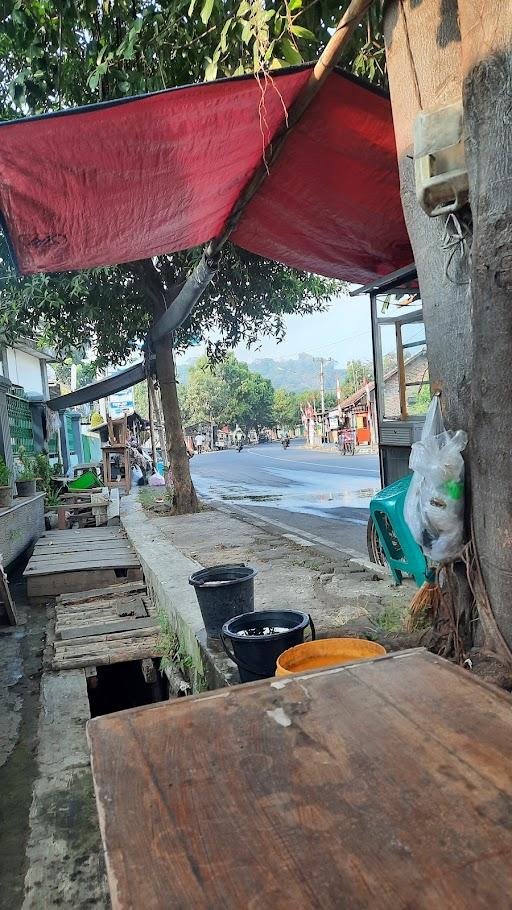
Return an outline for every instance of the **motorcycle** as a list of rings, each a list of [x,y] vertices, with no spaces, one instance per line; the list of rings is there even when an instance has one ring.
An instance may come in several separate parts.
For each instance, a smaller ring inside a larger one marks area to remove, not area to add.
[[[351,429],[344,429],[341,434],[339,445],[339,450],[342,455],[355,455],[355,432]]]
[[[286,437],[286,438],[282,440],[282,445],[284,449],[287,449],[289,446],[290,442],[289,438]]]
[[[244,448],[243,443],[244,442],[240,442],[237,447],[237,451],[240,453],[243,449]]]

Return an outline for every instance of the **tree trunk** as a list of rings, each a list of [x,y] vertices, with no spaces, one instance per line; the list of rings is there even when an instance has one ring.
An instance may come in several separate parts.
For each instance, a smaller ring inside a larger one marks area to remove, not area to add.
[[[499,628],[508,645],[512,648],[512,613],[510,591],[512,576],[512,456],[509,432],[512,425],[512,397],[509,390],[512,324],[512,4],[500,0],[459,0],[463,55],[466,146],[474,227],[472,258],[473,350],[472,403],[470,431],[470,449],[472,480],[472,506],[475,543],[490,604]]]
[[[417,114],[422,110],[451,103],[461,97],[461,71],[457,0],[445,0],[434,3],[429,0],[389,0],[385,11],[384,28],[388,71],[400,176],[402,205],[418,272],[427,341],[431,387],[442,391],[443,414],[448,427],[467,429],[469,421],[471,369],[471,327],[468,288],[469,276],[462,265],[452,277],[457,283],[446,278],[447,254],[442,250],[444,218],[431,218],[424,213],[416,198],[413,156],[413,128]]]
[[[174,504],[177,514],[188,514],[199,510],[199,504],[190,473],[189,462],[182,425],[177,389],[174,358],[170,338],[156,343],[155,347],[157,376],[160,388],[168,456],[174,487]],[[159,317],[160,313],[155,312],[155,320]]]
[[[468,264],[460,259],[452,262],[449,279],[447,275],[447,254],[443,249],[444,217],[431,218],[423,212],[416,197],[413,155],[413,132],[415,119],[420,111],[446,105],[460,99],[462,90],[461,51],[457,0],[446,0],[434,3],[429,0],[389,0],[385,8],[384,30],[388,71],[399,167],[402,205],[418,272],[428,350],[430,382],[433,391],[440,391],[444,420],[448,428],[469,430],[472,370],[471,313]],[[472,613],[472,598],[463,567],[457,574],[456,607],[462,639],[462,652],[467,653],[474,627],[470,620]],[[444,625],[438,631],[446,634]],[[468,486],[471,477],[467,471]]]

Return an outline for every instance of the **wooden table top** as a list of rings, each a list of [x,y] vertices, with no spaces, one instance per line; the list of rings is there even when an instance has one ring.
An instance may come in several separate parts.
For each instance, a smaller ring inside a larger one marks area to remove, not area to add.
[[[332,910],[370,908],[441,910],[512,907],[512,699],[445,661],[419,650],[344,667],[235,687],[94,719],[88,725],[95,787],[114,910]]]

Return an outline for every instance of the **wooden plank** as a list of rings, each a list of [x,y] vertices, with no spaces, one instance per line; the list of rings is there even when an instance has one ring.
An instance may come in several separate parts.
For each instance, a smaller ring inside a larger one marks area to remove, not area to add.
[[[123,583],[109,587],[105,587],[76,593],[64,594],[58,598],[57,604],[72,604],[81,603],[86,604],[98,598],[103,599],[123,597],[126,594],[136,593],[140,591],[145,593],[147,589],[144,582],[130,582],[128,583]]]
[[[85,570],[125,568],[136,568],[139,564],[137,559],[128,555],[119,555],[102,559],[98,557],[95,559],[80,559],[66,560],[64,566],[60,560],[47,561],[43,563],[38,563],[34,564],[30,561],[23,573],[24,577],[33,576],[39,576],[52,574],[57,575]]]
[[[111,554],[103,556],[99,555],[94,556],[92,555],[83,556],[66,554],[63,556],[50,559],[41,559],[31,560],[26,568],[30,570],[28,574],[67,571],[77,568],[106,568],[123,567],[128,565],[133,566],[139,564],[136,557],[132,554],[113,551]]]
[[[117,528],[100,527],[96,528],[57,531],[48,531],[41,535],[39,541],[78,541],[82,541],[89,540],[93,542],[115,538],[120,539],[127,539],[126,535],[121,529]]]
[[[132,660],[138,660],[160,656],[157,644],[148,640],[143,642],[135,648],[118,651],[110,651],[98,656],[93,655],[77,657],[69,657],[61,659],[54,658],[52,665],[55,670],[59,670],[83,668],[90,666],[100,666],[126,662]]]
[[[114,569],[89,569],[82,571],[73,571],[65,573],[52,573],[44,575],[30,575],[27,579],[27,593],[30,599],[36,599],[40,602],[44,602],[60,594],[70,592],[86,591],[92,587],[97,587],[102,584],[110,586],[115,584],[117,579],[121,582],[128,580],[139,580],[142,576],[141,569],[127,569],[126,578],[117,577]]]
[[[59,627],[59,631],[58,636],[62,641],[74,639],[88,638],[97,635],[104,635],[126,631],[144,629],[154,629],[158,628],[153,618],[149,617],[142,618],[128,618],[123,620],[111,621],[99,621],[86,625],[75,626],[68,628]]]
[[[512,749],[512,700],[434,656],[415,653],[279,680],[270,680],[94,719],[87,724],[98,808],[114,910],[145,906],[160,910],[173,906],[196,910],[237,910],[241,908],[323,910],[346,908],[484,910],[509,907],[512,890],[512,849],[510,756]]]
[[[86,604],[66,604],[66,606],[59,604],[57,608],[57,616],[61,619],[66,618],[70,620],[80,616],[90,616],[93,614],[107,613],[115,619],[122,618],[126,616],[136,616],[140,617],[148,615],[147,607],[143,599],[140,597],[120,598],[117,602],[114,600],[94,600],[90,603]]]
[[[102,552],[122,547],[123,545],[129,549],[132,549],[126,540],[118,539],[108,539],[99,543],[87,542],[72,542],[59,544],[51,542],[49,543],[38,543],[34,549],[33,556],[46,555],[50,555],[56,552],[60,554],[82,552],[85,550],[90,550],[94,546],[100,547]]]
[[[48,554],[35,555],[30,560],[30,564],[39,566],[46,564],[66,565],[77,561],[84,562],[98,563],[106,560],[127,558],[132,559],[136,558],[134,552],[128,548],[124,548],[116,547],[105,551],[99,550],[89,550],[80,552],[68,553],[60,553],[54,552]]]
[[[55,653],[73,652],[78,653],[81,648],[86,649],[92,645],[98,645],[105,646],[112,642],[119,645],[125,641],[134,642],[135,640],[159,633],[159,627],[154,623],[139,629],[127,630],[103,634],[97,633],[73,641],[57,640],[54,643]]]

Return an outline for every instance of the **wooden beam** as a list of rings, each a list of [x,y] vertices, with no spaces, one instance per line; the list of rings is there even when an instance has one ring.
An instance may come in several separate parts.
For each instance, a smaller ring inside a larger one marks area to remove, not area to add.
[[[407,420],[406,383],[405,365],[402,342],[402,336],[400,323],[397,322],[395,326],[396,336],[397,359],[398,369],[399,392],[400,408],[400,420]]]

